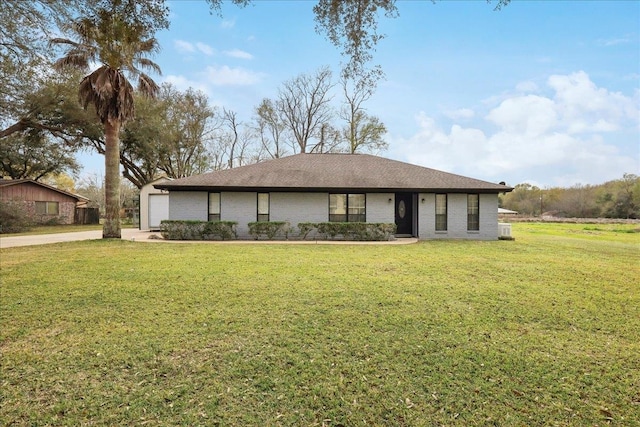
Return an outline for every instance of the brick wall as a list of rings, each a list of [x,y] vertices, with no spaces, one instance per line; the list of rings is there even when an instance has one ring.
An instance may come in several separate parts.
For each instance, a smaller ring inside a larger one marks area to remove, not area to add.
[[[221,220],[226,221],[236,221],[238,238],[242,239],[251,238],[248,227],[248,223],[257,221],[257,192],[221,192]]]
[[[498,239],[498,220],[497,216],[498,200],[497,194],[480,194],[479,203],[480,224],[479,231],[467,231],[467,193],[450,193],[447,197],[447,231],[435,231],[435,193],[423,193],[418,196],[419,212],[419,239],[464,239],[493,240]],[[424,204],[420,201],[424,199]]]
[[[58,207],[59,211],[58,215],[44,214],[36,214],[36,201],[25,201],[23,202],[11,202],[18,204],[22,207],[24,213],[30,222],[37,224],[45,224],[49,223],[56,224],[74,224],[76,202],[58,202]]]
[[[328,221],[328,193],[271,193],[270,216],[270,221],[285,221],[289,222],[292,228],[297,226],[300,222],[324,222]],[[297,231],[293,231],[293,235],[297,235]]]
[[[169,220],[194,220],[207,221],[208,217],[208,192],[169,192]]]
[[[366,214],[367,222],[374,223],[395,223],[395,193],[366,193]],[[390,198],[392,202],[388,202]]]
[[[498,198],[496,194],[480,194],[480,231],[467,231],[467,194],[448,193],[448,229],[444,232],[435,232],[435,193],[423,193],[418,195],[418,233],[420,239],[464,239],[493,240],[498,238],[498,221],[497,214]],[[295,228],[299,222],[328,222],[328,193],[284,193],[272,192],[270,196],[270,221],[287,221]],[[221,219],[227,221],[237,221],[238,238],[250,238],[247,224],[257,220],[257,192],[221,192]],[[208,192],[170,192],[169,217],[174,220],[208,220]],[[367,222],[393,223],[395,218],[395,203],[387,201],[394,198],[394,193],[368,193],[367,198]]]

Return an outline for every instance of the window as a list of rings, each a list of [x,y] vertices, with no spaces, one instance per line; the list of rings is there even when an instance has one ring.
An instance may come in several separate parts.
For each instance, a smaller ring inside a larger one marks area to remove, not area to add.
[[[447,231],[447,194],[436,194],[435,203],[435,231]]]
[[[479,194],[468,194],[467,201],[467,227],[468,231],[479,231]]]
[[[329,194],[329,222],[366,222],[366,199],[364,194]]]
[[[36,213],[42,215],[59,215],[59,202],[52,202],[36,201],[35,203]]]
[[[366,206],[365,195],[363,194],[348,194],[348,222],[366,222],[365,207]]]
[[[269,222],[269,207],[270,197],[269,193],[258,193],[257,198],[258,203],[257,220],[259,222]]]
[[[220,193],[209,193],[209,202],[208,221],[221,221],[220,210],[220,199],[221,201]]]
[[[347,194],[329,194],[329,222],[347,222]]]

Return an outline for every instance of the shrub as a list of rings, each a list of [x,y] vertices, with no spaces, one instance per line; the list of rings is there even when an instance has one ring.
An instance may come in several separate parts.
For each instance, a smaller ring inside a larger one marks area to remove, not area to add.
[[[256,240],[263,236],[267,237],[270,240],[274,239],[277,236],[281,236],[288,239],[289,226],[289,222],[275,221],[273,222],[252,222],[248,224],[249,228],[249,232]]]
[[[299,223],[298,226],[299,231],[302,240],[306,240],[309,233],[317,228],[317,224],[313,223]]]
[[[2,201],[0,204],[0,234],[7,233],[17,233],[27,231],[31,225],[24,208],[20,202]]]
[[[303,223],[297,224],[303,239],[307,238],[311,231],[316,230],[317,234],[326,239],[335,239],[340,236],[345,240],[378,241],[391,240],[396,230],[395,224],[387,223],[344,222],[325,222],[321,223]]]
[[[237,222],[229,221],[204,221],[182,220],[163,220],[160,225],[162,235],[164,239],[171,240],[224,240],[237,238],[236,228]]]

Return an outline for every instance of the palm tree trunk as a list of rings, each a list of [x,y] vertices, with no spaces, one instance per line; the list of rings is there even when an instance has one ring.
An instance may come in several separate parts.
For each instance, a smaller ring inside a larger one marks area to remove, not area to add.
[[[115,120],[113,121],[105,120],[104,124],[105,138],[105,220],[103,226],[103,238],[121,238],[120,213],[120,167],[119,169],[120,149],[119,132],[121,124]]]

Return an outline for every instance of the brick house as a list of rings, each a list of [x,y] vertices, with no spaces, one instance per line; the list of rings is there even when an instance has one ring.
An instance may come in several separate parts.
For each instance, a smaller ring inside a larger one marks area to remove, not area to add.
[[[494,240],[499,238],[498,219],[498,195],[513,190],[508,186],[479,180],[367,154],[299,154],[227,170],[223,170],[155,184],[154,188],[169,191],[169,220],[236,221],[239,238],[249,237],[248,223],[256,221],[288,221],[293,227],[302,222],[359,222],[396,223],[398,236],[415,237],[422,239],[463,239]]]
[[[0,179],[0,203],[15,203],[18,207],[31,222],[37,224],[53,223],[60,224],[75,224],[76,208],[86,205],[89,199],[54,187],[43,183],[28,179],[20,179],[10,180]]]

